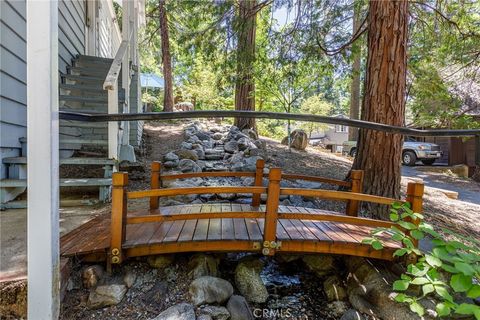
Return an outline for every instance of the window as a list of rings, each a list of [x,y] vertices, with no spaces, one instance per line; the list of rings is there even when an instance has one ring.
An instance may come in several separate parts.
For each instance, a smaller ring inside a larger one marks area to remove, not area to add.
[[[348,127],[343,125],[335,125],[335,132],[339,133],[342,132],[340,133],[346,132],[344,133],[348,132]]]

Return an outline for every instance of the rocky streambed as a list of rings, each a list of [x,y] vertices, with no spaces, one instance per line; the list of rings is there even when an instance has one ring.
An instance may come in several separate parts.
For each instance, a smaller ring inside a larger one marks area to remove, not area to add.
[[[405,306],[394,302],[390,283],[399,276],[394,273],[400,266],[378,262],[374,264],[361,258],[324,255],[296,255],[278,254],[274,257],[248,254],[217,254],[201,253],[152,256],[130,260],[115,269],[111,276],[99,265],[75,264],[68,285],[61,312],[61,319],[118,319],[197,320],[287,319],[412,319],[417,317]],[[210,126],[205,123],[193,122],[184,128],[184,139],[179,149],[168,152],[163,159],[163,169],[169,172],[232,171],[254,171],[257,159],[263,158],[269,166],[265,143],[251,130],[242,131],[233,126]],[[213,203],[226,202],[251,203],[250,195],[234,194],[191,195],[161,199],[161,206],[187,203]],[[201,178],[165,181],[164,187],[216,186],[253,185],[253,178]],[[281,198],[282,204],[342,211],[344,206],[308,198],[291,196]],[[283,186],[327,189],[333,187],[317,183],[294,180],[281,182]]]

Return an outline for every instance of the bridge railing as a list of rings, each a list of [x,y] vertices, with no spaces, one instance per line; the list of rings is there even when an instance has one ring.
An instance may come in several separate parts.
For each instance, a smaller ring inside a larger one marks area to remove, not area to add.
[[[280,195],[294,195],[319,198],[357,204],[362,201],[380,204],[390,205],[399,200],[355,192],[292,188],[281,188],[280,183],[283,176],[280,168],[273,168],[269,170],[267,187],[262,187],[263,173],[263,163],[260,163],[256,172],[220,172],[168,175],[166,179],[173,179],[196,176],[252,176],[259,177],[258,182],[260,186],[200,187],[161,189],[161,176],[159,171],[152,173],[152,189],[148,190],[126,192],[128,177],[128,173],[114,173],[112,179],[112,201],[110,259],[110,263],[120,263],[123,259],[123,253],[122,246],[125,241],[127,224],[133,224],[182,220],[230,218],[241,218],[264,219],[263,242],[262,252],[266,255],[273,255],[279,247],[277,239],[277,229],[278,219],[293,219],[326,221],[373,227],[391,227],[394,223],[378,220],[332,213],[279,213]],[[258,197],[262,194],[267,194],[265,210],[218,212],[177,213],[172,214],[156,213],[154,209],[158,209],[158,198],[194,194],[218,194],[221,193],[247,193]],[[152,202],[150,202],[150,211],[145,215],[127,216],[127,199],[157,198],[156,207],[152,208]],[[422,209],[423,183],[408,183],[407,196],[403,202],[409,202],[414,211],[420,213]],[[151,167],[161,169],[158,162]]]

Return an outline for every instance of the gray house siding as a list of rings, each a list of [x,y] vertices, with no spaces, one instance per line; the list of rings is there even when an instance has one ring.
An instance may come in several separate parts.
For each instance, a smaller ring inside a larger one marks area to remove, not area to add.
[[[0,158],[20,156],[21,150],[19,138],[26,137],[27,103],[26,76],[26,2],[15,0],[0,0],[0,117]],[[59,72],[66,72],[66,68],[74,57],[85,52],[85,0],[61,0],[59,4]],[[6,178],[6,167],[0,163],[0,179]]]

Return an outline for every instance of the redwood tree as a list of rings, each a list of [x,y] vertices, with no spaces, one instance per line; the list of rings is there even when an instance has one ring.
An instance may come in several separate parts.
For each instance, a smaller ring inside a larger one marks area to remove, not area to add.
[[[361,116],[362,120],[398,126],[404,126],[405,110],[405,91],[406,87],[407,39],[408,5],[407,0],[388,1],[378,0],[371,0],[369,7],[368,40],[368,54],[365,90]],[[364,185],[364,192],[371,194],[395,198],[399,198],[400,192],[401,166],[401,156],[403,139],[401,135],[387,133],[365,129],[359,131],[358,151],[352,168],[365,170]],[[383,218],[388,218],[388,208],[375,206],[370,206],[371,214],[376,217]]]
[[[174,102],[173,95],[173,84],[172,67],[170,49],[169,39],[168,20],[165,5],[166,0],[159,0],[159,18],[161,43],[162,59],[164,82],[164,111],[169,112],[173,111],[173,106]]]
[[[352,78],[350,94],[350,119],[359,119],[360,111],[360,88],[361,50],[361,45],[357,39],[352,45],[353,62],[352,65]],[[360,16],[360,8],[358,4],[354,2],[353,27],[352,34],[356,34],[361,25]],[[350,126],[349,131],[349,141],[356,141],[358,137],[358,129]]]
[[[253,64],[255,60],[255,44],[256,22],[256,0],[240,0],[237,21],[238,42],[237,47],[237,76],[235,88],[235,110],[242,110],[255,111],[255,86],[253,74]],[[250,128],[255,130],[255,119],[251,118],[235,118],[234,124],[241,129]]]

